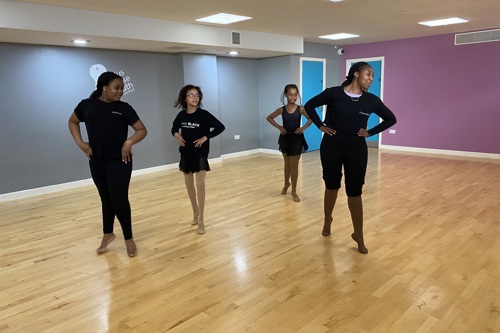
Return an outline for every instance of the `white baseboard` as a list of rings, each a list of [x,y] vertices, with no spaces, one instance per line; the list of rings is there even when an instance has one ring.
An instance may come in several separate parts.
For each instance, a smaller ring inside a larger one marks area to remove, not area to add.
[[[278,155],[282,155],[282,153],[278,150],[270,149],[266,149],[263,148],[259,149],[259,152],[262,153]]]
[[[179,166],[178,163],[173,163],[175,164],[171,164],[153,167],[142,169],[132,171],[132,177],[135,176],[144,175],[167,170],[178,169]]]
[[[2,194],[0,194],[0,202],[4,202],[26,198],[40,195],[53,193],[66,190],[79,188],[86,186],[93,185],[93,179],[87,179],[71,182],[53,185],[37,188]],[[137,176],[144,175],[167,170],[178,169],[178,163],[171,164],[136,170],[132,171],[132,177]],[[210,163],[219,163],[223,161],[223,159],[260,153],[260,149],[255,149],[253,150],[245,151],[232,154],[228,154],[217,158],[208,159]]]
[[[408,147],[400,146],[384,145],[380,145],[379,148],[382,149],[400,151],[431,154],[448,155],[467,157],[480,158],[496,159],[500,159],[500,154],[487,153],[473,152],[446,150],[436,149],[422,148]]]
[[[225,154],[221,155],[222,160],[227,159],[239,157],[246,156],[258,153],[260,152],[260,149],[252,149],[254,150],[250,150],[233,153]]]
[[[261,148],[257,148],[259,149],[255,149],[244,151],[234,153],[224,154],[221,156],[222,160],[227,159],[245,156],[261,153],[270,154],[281,155],[281,152],[278,150],[267,149]]]
[[[65,190],[78,188],[86,186],[93,185],[92,179],[85,179],[77,181],[54,185],[15,192],[0,194],[0,202],[10,201],[39,195],[52,193]],[[380,145],[380,149],[421,153],[448,155],[479,158],[500,159],[500,154],[496,154],[445,150],[420,148],[385,145]],[[245,151],[221,155],[221,157],[209,159],[210,163],[219,163],[226,159],[228,159],[261,153],[277,155],[281,155],[281,151],[277,150],[260,148]],[[132,171],[132,176],[144,175],[178,168],[178,163],[159,166]]]
[[[90,178],[82,180],[59,184],[42,187],[14,192],[2,194],[0,194],[0,202],[4,202],[36,196],[46,194],[67,190],[74,189],[86,186],[93,185],[93,180]],[[174,163],[176,164],[172,164],[154,167],[136,170],[132,171],[132,177],[134,176],[143,175],[166,170],[174,169],[178,168],[178,163]]]
[[[0,202],[4,202],[9,201],[31,197],[39,195],[52,193],[70,189],[78,188],[94,184],[91,178],[82,180],[71,182],[54,185],[43,187],[25,190],[15,192],[0,194]]]

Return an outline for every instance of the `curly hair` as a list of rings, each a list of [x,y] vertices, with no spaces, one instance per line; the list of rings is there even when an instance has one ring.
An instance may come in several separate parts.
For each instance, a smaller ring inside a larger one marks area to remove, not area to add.
[[[179,93],[177,101],[174,103],[174,107],[179,108],[186,109],[187,107],[186,99],[187,95],[187,92],[192,89],[196,89],[198,91],[199,97],[198,106],[202,108],[202,104],[203,94],[200,87],[191,84],[185,85],[187,86],[182,87]]]

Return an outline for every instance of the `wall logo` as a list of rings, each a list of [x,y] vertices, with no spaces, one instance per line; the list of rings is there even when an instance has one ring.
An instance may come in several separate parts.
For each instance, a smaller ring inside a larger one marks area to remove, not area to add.
[[[135,91],[135,89],[130,77],[125,75],[125,70],[121,70],[117,72],[114,72],[123,78],[124,85],[123,92],[124,96],[125,95],[134,91]],[[90,67],[89,73],[90,75],[93,79],[95,83],[95,85],[97,85],[97,81],[99,77],[102,73],[106,72],[107,70],[105,66],[101,64],[95,64]]]
[[[123,91],[124,89],[124,95],[125,95],[134,91],[135,91],[134,85],[132,83],[130,77],[125,75],[125,71],[123,69],[116,73],[121,76],[123,78],[124,86]]]
[[[104,66],[100,64],[95,64],[91,66],[89,72],[90,76],[94,79],[95,85],[97,85],[97,81],[99,76],[103,73],[107,71],[105,66]]]

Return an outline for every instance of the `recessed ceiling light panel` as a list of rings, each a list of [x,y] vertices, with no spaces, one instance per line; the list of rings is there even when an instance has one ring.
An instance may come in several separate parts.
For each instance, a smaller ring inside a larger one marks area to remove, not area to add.
[[[247,20],[252,19],[252,17],[236,15],[224,13],[220,13],[218,14],[202,18],[196,19],[196,21],[201,22],[219,24],[224,24],[224,25],[233,23]]]
[[[346,39],[350,38],[354,38],[359,37],[359,35],[347,33],[340,33],[336,34],[332,34],[330,35],[319,36],[319,38],[335,40]]]
[[[440,26],[453,24],[464,23],[468,22],[468,20],[456,17],[454,17],[450,18],[442,19],[430,21],[419,22],[419,24],[429,26],[431,27]]]
[[[85,45],[89,42],[90,42],[89,40],[77,39],[70,41],[76,45]]]

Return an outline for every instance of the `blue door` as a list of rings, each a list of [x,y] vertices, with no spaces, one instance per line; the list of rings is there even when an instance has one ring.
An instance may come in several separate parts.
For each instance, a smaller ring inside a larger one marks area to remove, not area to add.
[[[380,98],[381,96],[382,72],[382,60],[375,60],[369,61],[365,61],[370,64],[374,71],[374,79],[368,91],[372,93]],[[373,128],[375,126],[380,123],[380,119],[377,115],[373,114],[369,116],[368,122],[367,129]],[[366,139],[370,143],[371,143],[370,147],[378,146],[379,138],[378,133]],[[355,63],[359,61],[363,61],[363,59],[358,59],[354,60],[348,60],[348,69]]]
[[[302,106],[310,99],[324,90],[324,62],[321,60],[317,61],[311,60],[302,60],[302,80],[301,84],[302,90]],[[309,151],[317,150],[319,149],[322,137],[322,132],[313,124],[304,132],[305,138],[309,147]],[[315,110],[323,121],[323,107],[319,107]],[[307,119],[303,116],[302,123],[303,124],[307,123]]]
[[[376,61],[367,61],[372,67],[374,71],[374,78],[372,83],[368,91],[372,93],[380,98],[381,94],[381,68],[382,64],[381,60]],[[372,128],[380,123],[380,119],[376,114],[371,114],[368,120],[368,129]],[[378,134],[368,137],[366,141],[375,141],[378,145],[379,139],[379,135]]]

